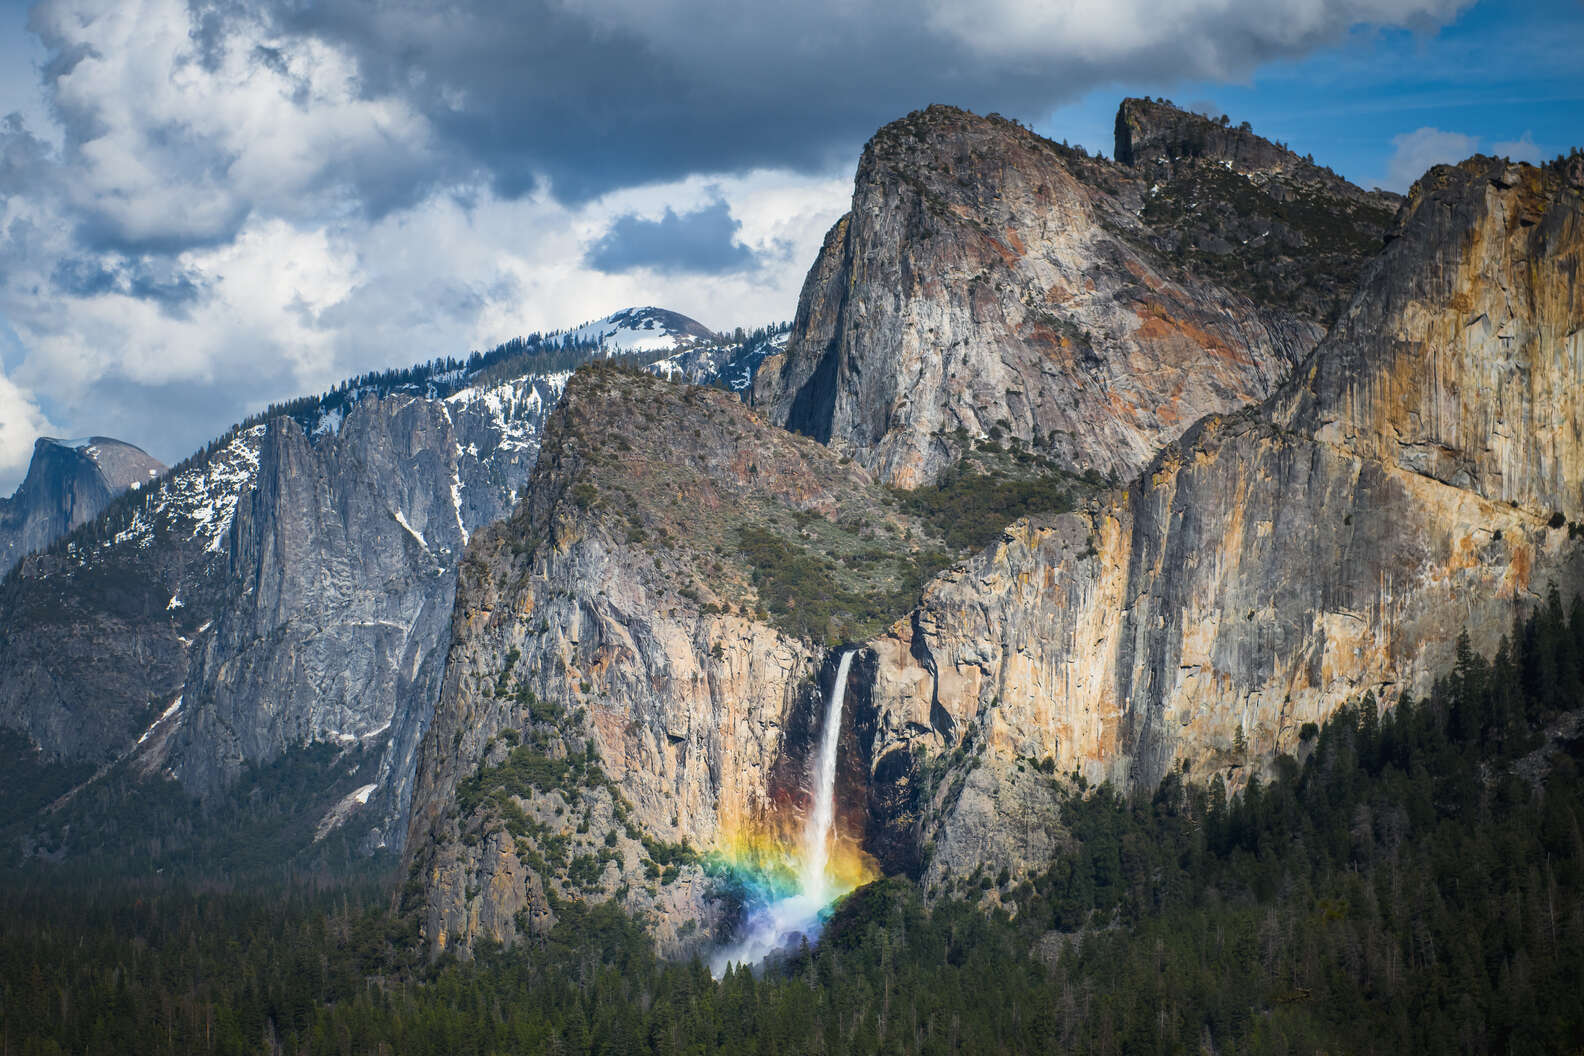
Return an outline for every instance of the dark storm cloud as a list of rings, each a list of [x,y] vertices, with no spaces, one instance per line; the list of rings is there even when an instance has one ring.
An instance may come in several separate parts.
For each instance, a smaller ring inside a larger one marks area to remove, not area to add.
[[[652,39],[643,29],[574,12],[569,5],[462,3],[435,15],[405,4],[367,4],[359,0],[334,0],[279,13],[295,32],[331,39],[357,55],[368,93],[403,95],[432,121],[458,158],[475,161],[504,196],[520,196],[546,177],[558,199],[580,201],[615,188],[678,178],[694,172],[735,172],[765,165],[814,170],[846,157],[881,123],[942,97],[968,105],[1025,105],[1048,97],[1067,72],[1054,76],[975,67],[959,51],[922,29],[918,17],[884,7],[846,23],[842,40],[817,24],[794,25],[777,35],[770,9],[718,19],[701,10],[687,21],[691,43]]]
[[[824,0],[795,5],[724,3],[713,0],[533,0],[522,3],[468,0],[437,8],[406,0],[280,0],[268,16],[286,33],[332,41],[356,55],[368,94],[402,96],[428,117],[447,144],[453,166],[477,165],[506,197],[525,193],[547,177],[557,198],[578,202],[614,188],[678,178],[694,172],[738,172],[760,166],[815,170],[844,159],[880,125],[934,101],[1033,118],[1101,81],[1144,78],[1164,84],[1178,77],[1241,74],[1268,59],[1302,53],[1363,21],[1409,22],[1446,16],[1468,0],[1330,0],[1238,0],[1211,6],[1135,0],[1114,13],[1107,4],[1075,2],[1056,9],[1044,0],[1001,0],[981,19],[929,0],[862,5]]]
[[[56,292],[70,296],[91,296],[116,293],[159,304],[162,311],[175,317],[185,317],[187,310],[205,294],[205,286],[198,277],[158,257],[146,258],[130,263],[115,263],[103,257],[78,256],[60,260],[51,275],[51,282]]]
[[[606,235],[590,249],[586,262],[595,269],[608,273],[619,273],[641,268],[650,268],[663,273],[717,274],[744,269],[754,264],[752,252],[734,240],[742,224],[732,218],[727,203],[720,201],[703,209],[680,215],[668,208],[659,221],[646,220],[630,214],[617,218]]]
[[[446,5],[394,0],[188,0],[183,28],[189,46],[169,74],[183,84],[182,66],[237,81],[228,56],[276,73],[282,95],[307,114],[327,105],[307,81],[329,45],[355,60],[355,90],[372,106],[396,105],[422,120],[421,132],[394,120],[383,139],[323,151],[321,174],[304,184],[305,202],[273,201],[262,188],[238,189],[229,176],[246,146],[211,126],[159,125],[157,115],[133,137],[101,100],[61,85],[85,59],[103,57],[81,39],[86,24],[70,0],[42,0],[29,21],[50,54],[41,71],[64,135],[64,160],[109,132],[121,142],[142,136],[135,149],[149,169],[216,189],[201,216],[135,214],[122,195],[80,205],[77,238],[84,248],[138,255],[228,243],[258,211],[311,220],[354,213],[372,221],[411,206],[439,189],[486,185],[508,199],[547,187],[562,202],[581,203],[612,189],[764,167],[817,172],[845,162],[879,125],[937,100],[1032,119],[1104,80],[1240,74],[1271,58],[1304,52],[1364,21],[1394,23],[1445,16],[1468,0],[1231,0],[1214,6],[1149,0],[988,1],[970,17],[944,0],[899,0],[865,5],[843,0],[809,0],[797,5],[696,0],[464,0]]]

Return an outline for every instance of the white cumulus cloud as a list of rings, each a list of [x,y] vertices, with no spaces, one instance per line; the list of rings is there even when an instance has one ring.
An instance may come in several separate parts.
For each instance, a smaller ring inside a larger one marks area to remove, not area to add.
[[[1032,117],[1093,87],[1148,69],[1151,78],[1241,76],[1264,62],[1325,44],[1356,24],[1412,25],[1450,19],[1468,0],[1071,0],[1067,3],[819,0],[797,5],[715,0],[458,0],[444,7],[354,0],[40,0],[29,16],[39,91],[0,121],[0,315],[16,336],[0,387],[0,493],[16,483],[33,434],[45,428],[120,436],[171,462],[248,412],[354,374],[490,345],[525,332],[570,325],[631,304],[661,304],[722,328],[788,318],[825,230],[846,207],[857,149],[878,125],[934,100]],[[691,260],[667,259],[666,230],[687,230]]]
[[[1544,160],[1540,149],[1533,139],[1531,133],[1526,131],[1518,140],[1492,142],[1490,146],[1491,153],[1519,162],[1538,164]]]
[[[1423,127],[1393,137],[1393,152],[1387,163],[1386,175],[1382,185],[1388,189],[1404,192],[1431,167],[1437,164],[1456,163],[1477,152],[1479,142],[1478,137],[1429,127]]]
[[[0,474],[19,481],[26,470],[36,438],[54,431],[49,421],[27,395],[6,377],[0,373]]]

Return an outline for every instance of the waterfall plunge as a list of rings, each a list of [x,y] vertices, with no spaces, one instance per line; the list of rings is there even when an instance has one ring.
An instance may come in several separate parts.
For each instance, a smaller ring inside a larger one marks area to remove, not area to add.
[[[742,938],[716,955],[712,962],[712,971],[718,978],[730,964],[755,964],[795,941],[801,935],[813,940],[822,926],[824,910],[844,891],[838,890],[829,874],[831,842],[834,831],[836,771],[843,702],[851,662],[856,650],[848,649],[841,654],[833,687],[826,704],[819,746],[811,775],[812,802],[799,845],[798,890],[787,896],[752,909]]]

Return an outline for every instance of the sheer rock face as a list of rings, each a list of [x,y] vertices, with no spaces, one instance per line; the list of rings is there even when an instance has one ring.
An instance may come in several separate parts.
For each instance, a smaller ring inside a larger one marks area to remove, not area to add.
[[[422,745],[407,854],[421,891],[420,919],[431,948],[469,952],[480,939],[508,942],[555,919],[547,902],[523,916],[523,898],[611,899],[654,920],[661,947],[676,953],[707,937],[717,921],[701,870],[690,865],[669,883],[645,875],[646,841],[705,850],[753,832],[767,832],[795,811],[820,706],[824,651],[773,626],[759,613],[735,536],[740,527],[798,513],[819,518],[875,516],[883,495],[866,472],[804,437],[770,428],[733,396],[718,390],[682,387],[626,371],[587,368],[574,376],[551,424],[526,498],[509,520],[478,534],[462,563],[450,649],[439,706]],[[518,787],[510,798],[527,822],[499,803],[476,803],[459,789],[508,759],[513,744],[553,759],[591,760],[603,777],[566,787]],[[567,862],[605,849],[611,862],[580,881]]]
[[[39,438],[25,480],[12,497],[0,500],[0,576],[25,555],[43,549],[72,530],[96,517],[115,496],[130,488],[145,487],[166,470],[164,465],[133,445],[105,437],[74,441]]]
[[[289,748],[319,739],[381,751],[378,789],[355,813],[370,845],[398,844],[404,833],[417,741],[436,699],[455,588],[455,567],[470,532],[506,514],[532,469],[542,418],[559,394],[562,376],[529,376],[435,400],[413,396],[367,397],[309,431],[287,416],[238,431],[158,481],[107,523],[96,522],[55,550],[26,558],[0,588],[0,723],[23,732],[49,756],[108,764],[132,759],[144,774],[162,770],[203,796],[221,793],[246,764],[268,762]]]
[[[165,764],[186,786],[206,793],[221,790],[246,761],[271,759],[287,747],[318,740],[383,745],[378,809],[398,807],[410,792],[411,759],[417,735],[435,698],[454,591],[454,569],[471,527],[505,514],[513,489],[497,485],[453,490],[468,459],[466,429],[441,401],[397,397],[358,405],[336,434],[314,445],[293,420],[279,420],[263,433],[253,487],[241,496],[223,554],[224,598],[210,627],[190,646],[182,721]],[[515,474],[519,487],[531,464],[531,452]],[[380,832],[379,839],[398,843],[401,832]]]
[[[1584,521],[1584,286],[1579,281],[1584,226],[1578,188],[1566,172],[1477,157],[1456,167],[1437,166],[1418,183],[1402,221],[1400,243],[1371,274],[1371,295],[1356,302],[1275,413],[1279,422],[1334,444],[1493,499]]]
[[[1321,337],[1324,322],[1308,306],[1265,296],[1264,244],[1233,246],[1189,209],[1142,220],[1159,188],[1141,173],[1053,144],[1010,122],[937,106],[885,127],[870,141],[859,165],[852,211],[832,229],[804,287],[788,349],[761,366],[753,399],[771,420],[819,439],[897,486],[927,484],[956,459],[970,437],[1003,436],[1028,442],[1073,468],[1130,477],[1203,414],[1228,411],[1265,397]],[[1218,279],[1178,261],[1201,242],[1243,263]],[[1353,218],[1360,232],[1357,264],[1375,247],[1389,213],[1373,208]],[[1306,204],[1328,220],[1359,205],[1323,190]],[[1200,187],[1199,170],[1184,169],[1177,191]],[[1260,172],[1258,186],[1287,188],[1286,177]],[[1301,246],[1280,251],[1303,258]]]
[[[935,848],[928,874],[936,881],[990,864],[1037,868],[1045,842],[993,821],[1039,794],[995,789],[1032,762],[1050,757],[1056,770],[1148,789],[1179,763],[1200,779],[1222,770],[1236,782],[1279,752],[1296,752],[1300,727],[1371,691],[1388,704],[1447,670],[1462,629],[1486,652],[1552,584],[1567,594],[1584,588],[1584,550],[1552,512],[1578,518],[1584,469],[1577,444],[1584,429],[1584,313],[1576,280],[1584,239],[1580,191],[1559,171],[1474,159],[1421,180],[1386,253],[1370,267],[1346,316],[1289,385],[1258,408],[1205,420],[1157,457],[1133,486],[1078,514],[1015,524],[998,544],[928,587],[920,613],[874,645],[880,660],[872,696],[883,721],[871,757],[949,749],[923,717],[943,707],[959,729],[977,729],[985,747],[962,766],[967,788],[930,796],[918,835]]]

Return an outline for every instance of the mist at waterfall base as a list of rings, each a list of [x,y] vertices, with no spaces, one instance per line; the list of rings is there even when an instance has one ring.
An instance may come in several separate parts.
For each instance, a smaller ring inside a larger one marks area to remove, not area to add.
[[[823,718],[820,739],[810,772],[811,805],[794,842],[767,836],[739,835],[722,848],[719,858],[742,887],[746,914],[738,939],[712,957],[711,972],[719,978],[731,964],[757,965],[776,952],[797,945],[802,938],[815,942],[835,900],[876,876],[872,861],[860,849],[837,833],[835,819],[836,762],[846,684],[855,649],[841,655]]]

